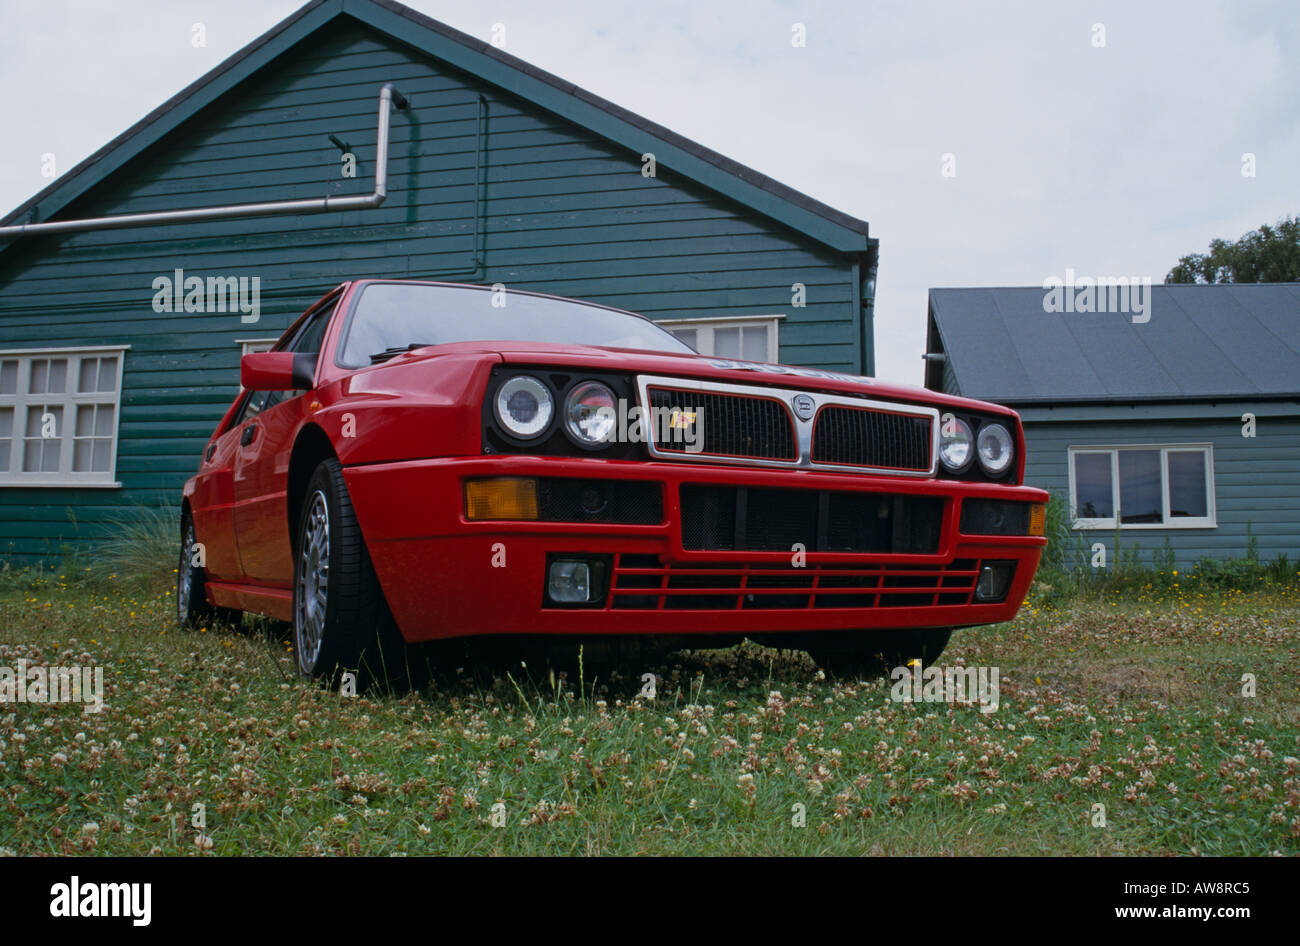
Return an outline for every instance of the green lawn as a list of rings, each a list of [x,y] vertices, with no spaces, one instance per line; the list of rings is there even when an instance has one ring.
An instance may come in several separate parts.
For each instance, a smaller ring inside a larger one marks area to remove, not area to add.
[[[891,703],[888,681],[828,681],[804,655],[744,648],[671,658],[615,677],[585,661],[583,676],[555,680],[535,668],[482,684],[451,667],[428,691],[399,698],[344,698],[294,679],[286,646],[265,627],[179,631],[170,624],[171,594],[9,576],[0,581],[0,664],[103,665],[107,706],[95,715],[76,705],[0,705],[0,853],[208,854],[643,854],[1295,854],[1300,851],[1300,594],[1293,590],[1203,597],[1184,588],[1123,603],[1081,602],[1043,609],[1031,601],[1010,625],[959,632],[941,662],[1000,667],[1001,706],[987,715],[972,705]],[[660,674],[656,700],[638,697],[644,672]],[[1257,695],[1241,696],[1246,673],[1255,675]],[[193,828],[194,805],[204,805],[205,829]],[[1094,805],[1104,805],[1106,827],[1094,827]]]

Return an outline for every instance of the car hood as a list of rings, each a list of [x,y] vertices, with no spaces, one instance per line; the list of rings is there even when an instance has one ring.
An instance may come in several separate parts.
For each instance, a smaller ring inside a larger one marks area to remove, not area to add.
[[[775,387],[842,394],[922,405],[1008,414],[1013,412],[998,405],[949,395],[919,387],[885,382],[868,377],[821,369],[743,361],[686,353],[664,353],[596,346],[509,341],[480,341],[433,346],[415,350],[387,363],[409,362],[453,354],[491,353],[507,364],[573,368],[713,380],[729,383]]]
[[[863,396],[874,399],[953,408],[1012,413],[999,405],[948,395],[920,387],[886,382],[874,378],[823,369],[745,361],[693,354],[660,353],[593,346],[553,345],[538,343],[502,343],[492,348],[505,363],[565,366],[722,381],[732,383]]]

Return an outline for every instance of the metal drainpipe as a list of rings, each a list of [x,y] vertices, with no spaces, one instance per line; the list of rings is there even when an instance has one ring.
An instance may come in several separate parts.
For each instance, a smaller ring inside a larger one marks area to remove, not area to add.
[[[390,104],[395,104],[400,111],[409,108],[409,101],[389,82],[380,89],[379,98],[374,191],[370,195],[291,200],[218,206],[178,210],[117,215],[104,217],[34,223],[0,227],[0,239],[33,234],[101,230],[120,228],[246,217],[317,213],[379,207],[387,197],[387,171]]]
[[[860,358],[862,365],[862,374],[875,377],[875,349],[874,318],[876,283],[879,260],[879,239],[871,239],[868,253],[864,255],[862,270],[864,275],[860,286],[861,298],[861,311],[859,315],[861,322],[861,345]]]

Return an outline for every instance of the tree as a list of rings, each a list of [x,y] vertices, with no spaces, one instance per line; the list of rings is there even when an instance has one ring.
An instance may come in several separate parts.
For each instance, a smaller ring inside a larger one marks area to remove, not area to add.
[[[1263,225],[1257,230],[1248,232],[1235,242],[1218,239],[1211,241],[1208,253],[1184,255],[1165,277],[1165,283],[1267,283],[1300,281],[1300,215],[1279,220],[1276,226]]]

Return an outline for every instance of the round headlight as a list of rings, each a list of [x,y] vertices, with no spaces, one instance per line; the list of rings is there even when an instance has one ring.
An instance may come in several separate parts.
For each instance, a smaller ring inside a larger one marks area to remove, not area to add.
[[[536,377],[521,375],[509,379],[498,388],[495,404],[495,411],[498,420],[509,433],[521,439],[531,439],[541,434],[549,427],[554,409],[553,398],[548,388]]]
[[[589,381],[575,386],[566,399],[564,415],[567,430],[580,444],[593,445],[610,442],[613,438],[617,421],[617,411],[614,392],[607,386],[599,382]]]
[[[942,464],[949,472],[956,473],[964,471],[972,462],[974,450],[974,437],[970,426],[964,421],[955,417],[947,417],[942,420],[939,453]]]
[[[998,423],[991,423],[981,426],[977,440],[977,453],[980,465],[987,474],[995,477],[1004,474],[1009,467],[1014,457],[1014,448],[1011,435],[1006,427]]]

